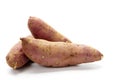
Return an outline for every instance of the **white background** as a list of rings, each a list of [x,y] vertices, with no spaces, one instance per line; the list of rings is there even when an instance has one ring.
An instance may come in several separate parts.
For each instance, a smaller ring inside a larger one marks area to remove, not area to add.
[[[0,80],[6,80],[10,79],[13,80],[23,80],[21,79],[30,80],[81,80],[79,79],[88,80],[104,80],[102,79],[119,80],[120,78],[120,1],[118,0],[0,0],[0,53]],[[94,47],[103,53],[104,57],[101,61],[96,62],[87,64],[82,64],[77,66],[61,68],[48,68],[35,64],[33,64],[22,69],[16,70],[11,69],[6,63],[6,62],[5,58],[10,49],[14,44],[18,42],[20,37],[23,37],[29,35],[30,33],[27,26],[27,23],[29,16],[34,16],[38,17],[42,19],[58,31],[66,36],[70,39],[75,43],[84,44],[86,44]]]

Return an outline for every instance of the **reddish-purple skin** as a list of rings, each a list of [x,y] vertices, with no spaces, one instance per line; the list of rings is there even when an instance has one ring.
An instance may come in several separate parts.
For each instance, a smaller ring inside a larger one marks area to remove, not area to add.
[[[22,39],[23,50],[25,53],[27,57],[33,61],[44,66],[61,67],[67,66],[70,65],[74,65],[82,63],[94,62],[95,61],[101,60],[101,59],[103,55],[97,50],[93,48],[86,45],[79,45],[71,43],[59,42],[52,42],[44,40],[38,39],[34,39],[22,38],[21,41]]]
[[[6,58],[6,60],[9,66],[15,69],[18,68],[23,67],[23,65],[25,65],[29,60],[25,55],[22,49],[22,44],[20,40],[18,43],[14,45],[7,55]]]
[[[58,32],[46,23],[40,19],[35,17],[30,17],[28,21],[28,25],[29,29],[34,37],[39,39],[43,39],[51,41],[59,41],[68,42],[72,42],[69,40],[64,36]]]

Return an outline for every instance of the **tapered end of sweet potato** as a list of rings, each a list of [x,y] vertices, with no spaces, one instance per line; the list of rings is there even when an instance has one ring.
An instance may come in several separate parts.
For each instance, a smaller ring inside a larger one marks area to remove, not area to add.
[[[22,42],[23,45],[23,42],[27,44],[29,39],[27,38],[20,38],[20,39]]]
[[[84,57],[85,55],[85,62],[92,62],[101,60],[103,58],[103,54],[98,50],[90,46],[85,45],[81,45],[82,47],[83,53],[85,53]]]
[[[44,26],[46,26],[43,24],[45,24],[41,19],[34,17],[30,16],[28,20],[28,27],[32,34],[35,38],[41,38],[45,39],[43,38],[47,39],[46,38],[43,34],[46,33],[44,31],[46,30]]]
[[[93,60],[95,57],[96,60],[94,61],[98,61],[102,59],[103,58],[103,54],[99,51],[97,49],[95,53],[94,51],[95,56],[92,57],[94,57]]]

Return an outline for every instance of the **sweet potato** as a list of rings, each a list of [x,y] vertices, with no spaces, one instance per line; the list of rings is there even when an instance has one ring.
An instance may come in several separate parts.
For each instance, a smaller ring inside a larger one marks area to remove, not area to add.
[[[40,19],[35,17],[30,17],[28,21],[28,25],[29,29],[34,37],[39,39],[43,39],[51,41],[60,41],[67,42],[71,42],[71,41],[61,34],[54,29],[49,25]]]
[[[56,31],[51,27],[47,24],[41,20],[37,18],[33,17],[30,17],[28,21],[28,25],[30,30],[34,37],[39,38],[40,38],[52,41],[59,41],[72,42],[66,38],[58,32]],[[22,50],[21,42],[18,42],[17,44],[13,46],[13,47],[7,55],[6,57],[6,61],[10,67],[14,68],[15,69],[23,67],[27,62],[28,64],[29,59],[25,56],[23,51]]]
[[[30,38],[32,39],[26,38],[21,38],[22,42],[23,50],[28,58],[35,62],[44,66],[58,67],[62,67],[70,65],[75,65],[83,63],[93,62],[96,61],[101,60],[101,59],[103,55],[97,50],[93,48],[86,45],[84,45],[80,44],[80,45],[72,43],[60,42],[53,42],[40,39],[36,39]]]
[[[22,45],[20,40],[17,44],[15,44],[7,55],[6,58],[6,62],[7,60],[8,65],[14,69],[19,68],[26,64],[29,60],[24,54],[22,50]]]
[[[22,44],[20,40],[19,42],[14,45],[9,52],[6,57],[6,61],[8,65],[14,69],[20,68],[24,66],[29,60],[24,53],[22,49]],[[33,36],[27,36],[27,38],[33,38]]]

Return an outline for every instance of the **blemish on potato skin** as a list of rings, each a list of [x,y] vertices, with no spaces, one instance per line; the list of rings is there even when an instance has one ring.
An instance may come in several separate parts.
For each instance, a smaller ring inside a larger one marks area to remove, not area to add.
[[[70,54],[70,57],[74,57],[74,54]]]
[[[61,64],[57,61],[57,62],[54,63],[57,65]]]
[[[15,62],[13,69],[16,69],[17,67],[17,62]]]
[[[42,56],[42,59],[46,58],[44,57],[46,56]]]
[[[29,43],[32,43],[32,40],[29,40]]]

